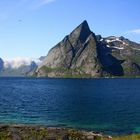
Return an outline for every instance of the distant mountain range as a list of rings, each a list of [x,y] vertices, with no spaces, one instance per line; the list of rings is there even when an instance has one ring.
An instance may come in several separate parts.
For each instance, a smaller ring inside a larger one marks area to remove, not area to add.
[[[40,59],[36,59],[22,58],[18,58],[11,60],[2,60],[4,59],[0,58],[0,76],[4,76],[2,77],[9,76],[29,76],[33,71],[37,69],[37,68],[41,63],[43,61],[43,57],[38,58]]]
[[[40,62],[38,65],[35,61],[31,61],[28,65],[22,65],[15,70],[12,66],[4,68],[5,62],[0,58],[0,76],[11,74],[14,70],[14,75],[18,75],[18,74],[39,77],[62,77],[71,78],[71,77],[75,78],[80,77],[80,78],[99,77],[140,77],[140,44],[131,41],[123,37],[118,37],[112,36],[104,38],[100,35],[95,35],[90,29],[88,25],[87,21],[84,21],[75,29],[60,42],[50,50],[47,56],[40,58]]]

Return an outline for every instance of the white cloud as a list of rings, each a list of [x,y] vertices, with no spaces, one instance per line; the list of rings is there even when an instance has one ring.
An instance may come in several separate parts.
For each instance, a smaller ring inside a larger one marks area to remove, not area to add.
[[[56,0],[37,0],[35,6],[34,4],[33,9],[36,9],[51,3],[55,1]]]
[[[42,0],[42,3],[43,5],[46,4],[56,1],[54,0]]]
[[[12,59],[8,60],[10,59],[5,59],[4,62],[4,67],[6,68],[10,68],[17,69],[22,66],[26,66],[31,65],[31,64],[33,61],[37,64],[39,65],[41,62],[39,59],[27,58],[21,58],[19,57],[17,58]]]
[[[14,2],[10,2],[8,3],[10,4],[6,5],[7,4],[6,2],[2,4],[1,3],[0,1],[0,21],[4,21],[14,16],[20,17],[17,15],[23,15],[24,13],[27,14],[27,12],[30,12],[30,10],[34,10],[46,5],[51,3],[57,0],[32,0],[34,1],[28,0],[14,0]]]
[[[126,33],[129,33],[140,34],[140,29],[133,29],[135,30],[131,30]]]

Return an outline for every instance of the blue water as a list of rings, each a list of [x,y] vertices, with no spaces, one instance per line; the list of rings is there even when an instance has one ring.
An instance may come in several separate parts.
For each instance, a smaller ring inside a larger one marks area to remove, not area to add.
[[[56,126],[71,127],[91,130],[98,131],[109,134],[126,134],[136,132],[140,132],[140,79],[42,79],[20,78],[0,78],[0,123],[33,124],[41,124],[51,126]]]

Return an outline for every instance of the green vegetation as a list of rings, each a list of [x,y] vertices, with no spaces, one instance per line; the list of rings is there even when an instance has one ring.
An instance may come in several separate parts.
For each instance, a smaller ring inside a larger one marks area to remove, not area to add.
[[[86,73],[83,69],[84,68],[79,67],[74,69],[65,68],[63,67],[51,68],[46,66],[42,66],[40,69],[41,73],[44,73],[44,77],[49,78],[47,77],[63,78],[93,78],[91,75]],[[123,76],[114,76],[110,74],[105,71],[101,72],[101,74],[96,77],[93,77],[96,78],[140,78],[140,76],[134,73],[133,75],[132,67],[128,66],[129,67],[124,66],[124,72],[125,72]],[[36,77],[38,76],[37,73],[34,72],[32,76],[32,77]],[[52,76],[49,75],[53,74],[52,75]]]
[[[22,129],[24,128],[10,128],[10,129],[7,127],[6,126],[3,130],[3,127],[1,131],[0,129],[0,140],[11,140],[15,139],[30,140],[34,140],[32,139],[36,140],[40,140],[44,139],[47,135],[48,134],[46,129],[42,128],[38,129],[31,128],[26,130],[26,128]]]
[[[80,140],[82,138],[82,134],[75,130],[69,130],[68,134],[69,132],[69,140]]]
[[[112,140],[140,140],[140,134],[131,134],[133,135],[123,136],[114,137]]]
[[[44,139],[47,135],[47,130],[43,129],[39,129],[41,130],[31,130],[31,132],[30,133],[26,135],[25,133],[22,137],[23,140],[30,140],[35,139],[36,140],[40,140]]]
[[[0,134],[0,140],[12,140],[10,138],[10,134],[9,133],[5,131],[1,131]]]
[[[83,68],[78,67],[80,68],[72,69],[62,67],[52,68],[46,66],[42,66],[40,69],[40,71],[41,71],[47,76],[45,77],[49,77],[50,72],[51,73],[55,73],[55,77],[68,78],[91,78],[91,75],[90,74],[86,74],[82,69]]]
[[[52,72],[53,69],[46,66],[42,66],[41,68],[41,72],[42,71],[46,73],[48,73]]]
[[[114,136],[112,139],[111,137],[98,134],[96,134],[89,132],[72,129],[58,128],[49,128],[37,126],[0,126],[0,140],[92,140],[90,139],[99,140],[140,140],[140,134],[135,134],[124,136]]]
[[[84,131],[77,130],[73,129],[57,128],[50,128],[38,126],[12,126],[12,125],[7,126],[9,125],[5,126],[0,126],[0,140],[91,140],[91,136],[93,140],[108,140],[108,137],[104,137],[101,135],[96,134],[92,135],[91,133]]]

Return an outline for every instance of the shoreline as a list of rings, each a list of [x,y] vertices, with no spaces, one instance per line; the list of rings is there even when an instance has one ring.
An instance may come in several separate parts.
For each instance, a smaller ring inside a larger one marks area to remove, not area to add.
[[[97,133],[93,131],[89,131],[76,129],[72,128],[56,127],[52,127],[41,125],[35,125],[17,124],[0,124],[0,140],[31,140],[29,139],[38,140],[97,140],[111,140],[112,138],[111,136],[102,134],[103,133]]]
[[[93,131],[83,130],[74,128],[56,127],[43,125],[27,124],[4,124],[0,123],[0,140],[131,140],[139,140],[140,136],[140,134],[139,133],[135,134],[117,135],[116,136],[106,135],[106,134]]]
[[[48,77],[42,76],[43,77],[39,76],[41,77],[26,76],[0,76],[0,78],[20,78],[35,79],[140,79],[140,76],[124,76],[120,77],[122,76],[107,77],[108,76],[104,77],[54,77],[56,76],[52,77]]]

